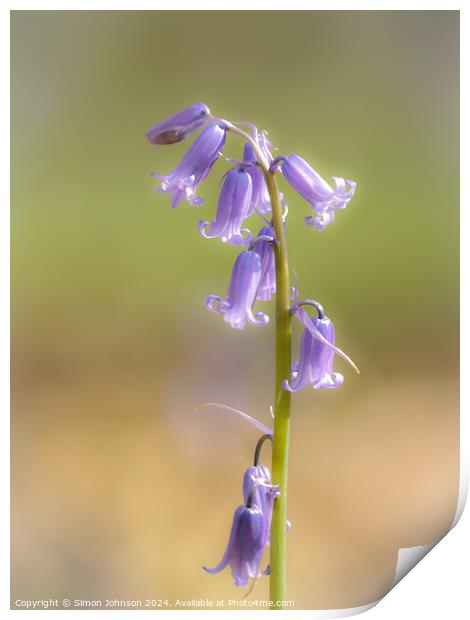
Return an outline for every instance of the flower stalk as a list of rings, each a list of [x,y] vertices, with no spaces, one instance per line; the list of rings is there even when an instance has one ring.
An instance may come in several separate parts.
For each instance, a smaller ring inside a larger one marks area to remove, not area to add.
[[[286,600],[286,540],[288,461],[291,395],[281,387],[286,376],[290,376],[291,362],[291,324],[289,271],[286,239],[282,215],[282,208],[275,175],[268,170],[264,174],[271,202],[273,222],[277,243],[275,245],[276,300],[275,347],[275,389],[274,426],[272,456],[272,480],[274,485],[279,485],[280,494],[275,500],[271,525],[270,552],[270,600],[274,602]],[[273,609],[277,608],[275,603]]]
[[[283,219],[283,211],[275,173],[266,166],[264,157],[257,143],[245,132],[237,128],[228,127],[232,131],[240,135],[251,143],[258,158],[258,163],[262,170],[268,190],[271,204],[273,226],[276,238],[274,246],[276,283],[275,359],[275,385],[274,426],[272,456],[272,482],[279,486],[280,494],[275,500],[271,525],[270,552],[270,600],[274,602],[286,600],[286,541],[288,462],[291,398],[290,392],[283,389],[283,382],[290,376],[291,366],[291,344],[292,334],[290,304],[290,286],[287,245]]]

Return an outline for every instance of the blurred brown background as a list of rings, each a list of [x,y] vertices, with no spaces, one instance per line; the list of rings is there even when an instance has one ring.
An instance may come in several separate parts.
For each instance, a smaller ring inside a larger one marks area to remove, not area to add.
[[[272,396],[273,326],[237,332],[203,309],[206,294],[224,294],[237,249],[201,239],[196,222],[213,214],[219,181],[228,164],[220,161],[200,190],[206,207],[170,209],[167,197],[153,192],[150,171],[169,172],[188,145],[158,148],[147,145],[143,135],[150,125],[195,101],[204,100],[215,114],[234,120],[249,120],[266,129],[281,153],[299,152],[325,177],[336,175],[358,180],[358,190],[348,209],[322,234],[303,225],[309,207],[283,184],[289,205],[290,260],[300,279],[302,295],[320,300],[335,323],[338,342],[362,368],[360,377],[336,360],[347,381],[339,391],[318,393],[308,390],[294,398],[290,468],[288,594],[299,609],[350,607],[371,602],[386,592],[394,576],[398,548],[428,543],[445,533],[454,515],[458,490],[458,130],[458,12],[12,12],[12,598],[242,598],[246,591],[234,587],[228,571],[214,577],[202,572],[201,565],[216,565],[225,547],[232,515],[241,498],[241,476],[252,457],[257,431],[220,410],[192,410],[200,402],[221,400],[267,421]],[[249,597],[267,599],[269,585],[264,577]],[[232,137],[227,151],[238,156],[241,145]]]

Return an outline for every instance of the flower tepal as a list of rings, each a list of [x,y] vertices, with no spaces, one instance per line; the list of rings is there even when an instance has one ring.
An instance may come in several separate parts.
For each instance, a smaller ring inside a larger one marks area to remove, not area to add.
[[[255,505],[249,506],[239,506],[234,513],[229,541],[223,557],[217,566],[213,568],[203,567],[208,573],[215,574],[221,571],[229,564],[232,575],[237,586],[247,586],[249,578],[256,579],[261,575],[260,567],[267,536],[267,525],[265,517],[261,509]]]
[[[146,135],[150,143],[161,145],[173,144],[184,140],[187,136],[195,131],[205,123],[210,114],[209,108],[203,103],[197,103],[171,116],[155,125],[148,131]]]
[[[273,245],[275,241],[275,234],[273,228],[269,227],[263,227],[260,230],[253,244],[255,250],[259,255],[261,260],[262,270],[261,276],[256,298],[261,301],[270,301],[275,293],[276,289],[275,259]]]
[[[218,202],[216,217],[212,222],[200,222],[199,227],[201,234],[207,238],[219,237],[222,241],[238,245],[248,245],[253,237],[249,230],[241,228],[244,221],[249,215],[252,198],[253,181],[249,173],[241,166],[236,166],[228,171],[225,176]]]
[[[291,392],[298,392],[311,383],[314,390],[326,389],[333,389],[340,386],[344,381],[343,375],[333,372],[333,366],[335,350],[327,345],[328,342],[335,347],[335,332],[333,323],[323,314],[321,317],[305,318],[312,324],[312,330],[306,325],[301,339],[299,361],[293,364],[291,382],[284,381],[283,388]],[[312,335],[318,331],[327,343],[323,342]]]
[[[203,199],[195,195],[198,184],[206,178],[223,148],[227,131],[223,126],[216,124],[211,124],[205,127],[190,147],[177,167],[170,174],[162,176],[154,172],[152,176],[160,180],[160,186],[156,190],[165,193],[171,193],[171,204],[174,208],[179,206],[185,198],[191,204],[203,204]]]
[[[257,159],[253,148],[251,144],[247,143],[244,149],[244,161],[247,165],[247,171],[250,175],[252,179],[252,199],[250,213],[256,212],[262,216],[271,215],[271,206],[268,189],[261,169],[256,165]],[[271,161],[272,157],[268,160]]]
[[[219,296],[210,295],[206,301],[206,308],[212,312],[222,314],[226,322],[236,329],[243,329],[248,322],[254,325],[266,325],[269,321],[269,317],[263,312],[254,312],[253,308],[256,298],[262,274],[262,263],[259,254],[252,249],[239,253],[234,265],[228,291],[227,300],[222,300]]]
[[[297,155],[292,155],[286,158],[281,157],[274,161],[274,165],[278,165],[282,160],[281,167],[282,174],[293,188],[306,200],[311,204],[314,214],[305,218],[307,225],[312,226],[321,231],[334,221],[336,211],[345,209],[353,195],[356,187],[356,182],[337,177],[333,177],[336,186],[334,190],[307,162]]]

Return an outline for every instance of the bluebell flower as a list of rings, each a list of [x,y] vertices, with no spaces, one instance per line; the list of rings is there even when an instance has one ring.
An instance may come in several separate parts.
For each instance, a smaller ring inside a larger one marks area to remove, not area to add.
[[[240,253],[235,261],[228,290],[227,299],[223,301],[219,296],[210,295],[206,301],[206,308],[212,312],[222,314],[226,322],[236,329],[243,329],[248,322],[254,325],[266,325],[269,321],[269,317],[263,312],[254,313],[253,308],[257,295],[262,274],[262,265],[260,256],[255,250],[248,250]]]
[[[261,565],[264,547],[269,543],[271,521],[274,501],[279,495],[279,486],[271,484],[271,476],[268,468],[259,465],[248,468],[245,472],[243,482],[243,491],[244,505],[237,508],[234,514],[230,536],[228,545],[222,559],[214,569],[203,568],[208,572],[214,574],[220,572],[229,564],[236,585],[243,586],[248,585],[248,578],[256,579],[262,574]]]
[[[267,537],[267,525],[265,517],[261,509],[255,505],[249,506],[239,506],[234,514],[228,545],[222,558],[218,565],[213,568],[203,567],[208,572],[215,575],[229,565],[236,586],[247,586],[249,578],[256,579],[262,574],[260,568]]]
[[[291,186],[306,200],[311,204],[314,214],[305,218],[307,225],[312,226],[321,231],[334,221],[336,211],[345,209],[353,195],[356,187],[356,182],[337,177],[333,177],[336,186],[334,190],[307,162],[297,155],[292,155],[288,157],[280,157],[273,161],[273,166],[280,165],[282,173]]]
[[[155,125],[148,131],[146,135],[150,143],[154,144],[163,145],[176,143],[184,140],[187,136],[195,131],[205,123],[210,114],[209,108],[203,103],[197,103],[169,117]]]
[[[344,381],[343,374],[333,372],[334,355],[337,354],[346,361],[359,373],[358,369],[350,357],[335,345],[335,332],[333,324],[323,311],[322,307],[315,302],[301,302],[294,307],[294,315],[304,326],[300,347],[299,360],[292,365],[292,373],[290,381],[283,381],[283,388],[288,391],[293,392],[299,391],[308,385],[312,385],[314,390],[325,389],[333,389],[340,386]],[[299,306],[306,303],[317,306],[319,317],[310,317],[304,309]]]
[[[253,187],[252,178],[243,166],[236,166],[228,171],[224,179],[219,198],[215,220],[211,222],[203,221],[199,222],[199,228],[202,235],[207,238],[219,237],[222,241],[238,245],[247,245],[252,241],[253,235],[248,229],[242,229],[243,222],[250,214],[252,199],[252,191]]]
[[[198,184],[206,178],[224,146],[226,134],[225,128],[217,124],[211,124],[205,127],[188,150],[179,164],[170,174],[162,176],[154,172],[152,176],[160,180],[160,187],[155,188],[160,192],[172,194],[171,201],[172,208],[178,207],[185,198],[191,204],[203,204],[204,200],[196,196],[196,191]]]
[[[333,389],[340,386],[344,381],[343,375],[333,372],[334,351],[320,341],[315,339],[309,330],[305,328],[301,340],[299,361],[293,364],[291,382],[284,381],[284,389],[291,392],[296,392],[311,384],[314,390],[325,388]],[[331,344],[335,345],[335,331],[332,323],[326,316],[322,318],[314,317],[310,320],[313,325],[324,337]]]

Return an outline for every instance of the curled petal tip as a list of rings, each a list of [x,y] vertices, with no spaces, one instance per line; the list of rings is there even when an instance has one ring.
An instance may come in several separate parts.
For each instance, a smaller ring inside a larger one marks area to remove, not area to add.
[[[288,381],[289,380],[284,380],[281,385],[282,389],[289,392],[293,392],[294,391],[291,387]]]
[[[269,316],[262,312],[256,312],[254,316],[254,320],[252,324],[261,326],[266,325],[269,323]]]
[[[201,235],[206,238],[209,239],[210,237],[207,231],[208,227],[210,226],[210,222],[201,220],[198,223],[198,228]]]

